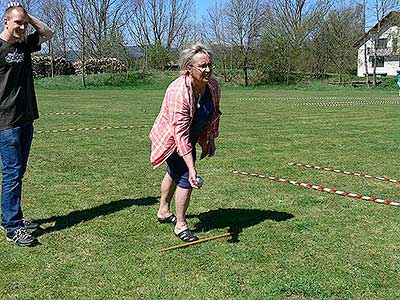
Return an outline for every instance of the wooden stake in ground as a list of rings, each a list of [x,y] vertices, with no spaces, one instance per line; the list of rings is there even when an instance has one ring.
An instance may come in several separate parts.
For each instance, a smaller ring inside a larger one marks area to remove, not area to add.
[[[224,237],[231,236],[232,233],[225,233],[223,234],[207,238],[202,239],[195,241],[182,244],[167,248],[166,248],[159,250],[159,252],[163,252],[171,250],[185,247],[200,243],[216,239]]]

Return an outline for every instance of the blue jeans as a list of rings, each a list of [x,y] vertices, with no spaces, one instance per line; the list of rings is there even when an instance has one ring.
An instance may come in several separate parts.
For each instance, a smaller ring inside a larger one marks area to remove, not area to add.
[[[28,123],[18,127],[0,130],[0,157],[2,164],[2,182],[1,205],[2,213],[1,218],[2,225],[9,233],[23,226],[22,219],[23,216],[21,206],[22,180],[25,172],[33,136],[33,123]]]

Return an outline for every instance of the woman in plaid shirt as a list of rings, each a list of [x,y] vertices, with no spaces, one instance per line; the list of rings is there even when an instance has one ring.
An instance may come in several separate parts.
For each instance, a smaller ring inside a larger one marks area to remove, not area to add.
[[[161,184],[161,197],[157,220],[161,223],[175,223],[175,235],[187,243],[199,239],[189,230],[185,217],[193,187],[198,190],[197,173],[195,168],[196,152],[195,146],[198,141],[202,149],[201,159],[208,156],[213,156],[215,152],[215,146],[214,139],[218,136],[219,120],[221,114],[219,105],[220,99],[220,87],[217,79],[213,74],[212,58],[208,49],[200,44],[196,44],[182,52],[180,57],[181,75],[167,88],[160,112],[156,119],[150,134],[152,145],[151,162],[155,169],[167,161],[167,170]],[[175,192],[176,217],[170,210],[170,203]]]

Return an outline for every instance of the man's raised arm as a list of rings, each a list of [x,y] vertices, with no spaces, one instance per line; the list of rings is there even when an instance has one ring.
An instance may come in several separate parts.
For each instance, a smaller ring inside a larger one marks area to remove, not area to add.
[[[28,14],[29,18],[29,23],[38,31],[39,35],[39,40],[38,45],[40,45],[45,42],[49,40],[53,37],[53,32],[51,28],[46,24],[32,15]]]

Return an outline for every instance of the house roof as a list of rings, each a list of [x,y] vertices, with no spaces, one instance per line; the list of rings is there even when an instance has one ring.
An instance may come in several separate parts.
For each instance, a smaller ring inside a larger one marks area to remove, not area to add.
[[[393,22],[393,19],[399,19],[400,21],[400,12],[396,11],[391,11],[372,27],[359,38],[353,45],[353,47],[359,47],[365,43],[369,38],[370,34],[377,31],[380,25],[382,27]]]

